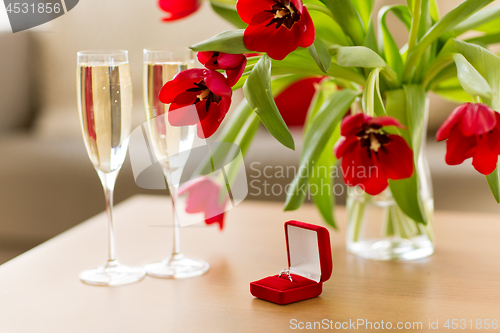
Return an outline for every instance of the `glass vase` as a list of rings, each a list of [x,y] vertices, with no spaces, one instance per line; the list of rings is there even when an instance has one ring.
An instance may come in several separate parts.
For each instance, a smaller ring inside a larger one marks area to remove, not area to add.
[[[417,222],[406,215],[396,204],[389,187],[380,194],[373,196],[366,193],[359,187],[348,187],[347,198],[348,222],[346,238],[347,251],[363,258],[378,260],[414,260],[430,256],[434,253],[435,241],[433,226],[433,215],[434,205],[431,179],[426,155],[425,134],[419,153],[416,167],[418,174],[418,195],[428,221],[426,225]]]

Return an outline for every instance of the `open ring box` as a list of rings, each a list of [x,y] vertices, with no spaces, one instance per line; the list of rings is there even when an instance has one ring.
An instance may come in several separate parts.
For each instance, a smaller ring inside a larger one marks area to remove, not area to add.
[[[285,230],[288,258],[288,262],[291,281],[287,274],[270,276],[250,283],[250,291],[253,296],[282,305],[307,299],[319,296],[322,292],[322,286],[323,282],[329,279],[332,273],[333,268],[332,257],[329,233],[327,229],[323,227],[297,221],[289,221],[285,223]]]

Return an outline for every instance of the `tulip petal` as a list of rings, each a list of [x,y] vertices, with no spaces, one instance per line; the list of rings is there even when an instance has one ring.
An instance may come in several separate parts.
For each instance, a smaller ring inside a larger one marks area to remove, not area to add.
[[[459,125],[460,129],[465,136],[480,135],[488,132],[494,128],[496,124],[495,111],[486,105],[477,103],[479,104],[469,104],[466,112],[464,113]]]
[[[468,137],[464,136],[458,129],[454,129],[450,134],[448,139],[446,143],[447,148],[445,160],[448,165],[457,165],[462,163],[466,159],[470,158],[475,154],[477,142],[476,141],[476,136],[472,136]]]
[[[205,81],[207,88],[211,91],[216,95],[221,96],[232,97],[232,90],[228,83],[227,79],[220,73],[216,71],[212,70],[208,70],[205,76]]]
[[[185,17],[193,13],[199,9],[201,5],[201,1],[197,0],[185,0],[181,1],[171,0],[159,0],[158,4],[161,9],[166,12],[168,16],[162,19],[164,21],[174,21]]]
[[[199,93],[193,92],[184,92],[177,95],[172,102],[173,104],[180,105],[184,105],[182,106],[193,104],[197,99],[197,94]],[[176,109],[177,108],[172,108],[172,110]]]
[[[178,81],[189,80],[194,82],[198,82],[202,80],[204,78],[208,71],[207,69],[197,68],[192,68],[194,69],[190,69],[184,70],[180,72],[174,77],[174,81]]]
[[[198,105],[203,104],[199,109],[204,109],[204,104],[207,101],[198,102],[197,105],[183,105],[171,104],[169,109],[168,116],[168,121],[171,126],[190,126],[199,123],[202,119],[206,118],[206,113],[200,112],[198,109]]]
[[[382,127],[387,126],[395,126],[401,128],[405,128],[396,118],[388,116],[381,116],[379,117],[375,117],[369,120],[367,123],[370,124],[378,125]]]
[[[307,8],[305,8],[304,9],[302,0],[290,0],[290,3],[292,3],[294,7],[298,10],[299,13],[303,14],[304,11],[307,11]]]
[[[212,103],[206,117],[197,124],[197,134],[199,138],[204,139],[209,137],[213,135],[219,127],[223,119],[221,119],[220,114],[220,106],[214,103]]]
[[[179,81],[173,80],[165,83],[163,87],[162,87],[158,96],[160,101],[165,104],[169,104],[173,102],[178,95],[186,92],[187,89],[191,88],[196,87],[193,81]]]
[[[398,135],[388,135],[391,141],[386,145],[382,147],[385,149],[380,149],[378,153],[379,164],[387,178],[395,180],[407,178],[411,176],[414,168],[413,159],[413,153],[404,138]]]
[[[296,24],[298,29],[300,29],[299,46],[304,48],[308,47],[313,44],[316,36],[315,31],[315,27],[312,19],[306,7],[303,10],[301,19]]]
[[[205,218],[205,223],[208,225],[216,223],[220,224],[219,225],[219,229],[222,230],[224,226],[224,213],[223,213],[213,217],[209,218]]]
[[[350,150],[355,149],[354,145],[357,145],[359,141],[355,136],[351,136],[347,137],[342,136],[337,142],[334,148],[334,152],[337,159],[340,159],[345,154],[346,150]]]
[[[490,150],[488,143],[488,139],[484,136],[478,139],[477,149],[473,157],[472,164],[477,171],[484,175],[488,175],[494,171],[497,165],[498,161],[498,154]]]
[[[217,56],[217,61],[220,69],[235,69],[240,68],[242,63],[246,61],[246,57],[242,54],[234,54],[220,53],[218,57]]]
[[[214,60],[215,62],[216,57],[212,56],[217,52],[209,51],[205,51],[201,52],[198,52],[197,55],[198,61],[206,67],[206,68],[211,69],[217,69],[218,66],[213,64]]]
[[[255,15],[263,12],[266,10],[270,10],[275,2],[272,0],[238,0],[236,6],[237,12],[241,18],[245,23],[250,24]],[[272,18],[272,13],[271,16]]]
[[[450,133],[454,126],[458,124],[461,120],[463,116],[467,109],[469,103],[458,106],[460,107],[455,108],[438,130],[436,134],[436,141],[442,141],[450,137]]]
[[[341,135],[343,136],[347,136],[354,135],[360,131],[363,123],[367,122],[372,118],[362,113],[359,113],[354,115],[345,117],[342,121],[341,124]]]
[[[226,70],[227,80],[230,87],[234,86],[238,81],[241,77],[245,69],[247,62],[246,57],[240,65],[239,68],[231,69]]]
[[[383,191],[388,187],[388,183],[386,175],[384,174],[380,168],[375,168],[376,172],[372,172],[372,176],[366,182],[362,184],[360,184],[360,186],[367,194],[374,195],[380,194]]]
[[[497,119],[497,123],[495,127],[491,132],[486,134],[488,141],[488,145],[490,149],[491,150],[498,154],[500,154],[500,114],[496,113],[495,114],[495,115]]]
[[[354,186],[359,185],[367,181],[369,176],[369,170],[370,166],[374,166],[373,160],[369,157],[366,149],[361,148],[359,144],[353,145],[352,144],[348,147],[351,149],[346,149],[342,158],[342,173],[345,183],[350,186]]]
[[[282,26],[276,30],[275,25],[273,25],[266,27],[264,23],[257,25],[251,25],[247,27],[244,33],[244,43],[249,49],[260,52],[265,52],[272,58],[276,60],[282,60],[299,46],[299,42],[296,37],[293,28],[290,32],[286,27]],[[300,31],[295,28],[295,31]]]

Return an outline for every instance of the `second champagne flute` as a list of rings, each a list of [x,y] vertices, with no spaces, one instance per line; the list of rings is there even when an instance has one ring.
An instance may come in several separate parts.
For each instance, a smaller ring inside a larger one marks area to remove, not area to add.
[[[116,179],[126,156],[131,129],[132,107],[132,85],[127,51],[86,51],[78,52],[77,63],[77,85],[78,105],[82,132],[87,152],[102,183],[105,195],[108,220],[109,241],[108,248],[108,261],[104,266],[84,271],[80,274],[81,281],[91,285],[110,286],[116,286],[139,281],[145,276],[144,270],[140,267],[125,266],[116,261],[114,229],[112,216],[114,187]]]
[[[177,194],[177,187],[172,179],[172,173],[183,166],[180,160],[173,157],[181,152],[186,152],[192,147],[196,133],[196,125],[192,126],[175,127],[170,125],[167,118],[168,106],[163,104],[158,97],[160,91],[164,84],[181,71],[194,67],[194,63],[191,51],[187,49],[182,51],[175,52],[163,50],[144,49],[143,81],[144,89],[144,99],[149,132],[157,160],[161,162],[162,168],[171,194],[173,217],[173,250],[171,256],[163,261],[149,264],[145,266],[147,274],[154,277],[179,279],[197,276],[205,273],[209,268],[209,264],[201,260],[188,259],[180,252],[179,233],[179,220],[175,210],[175,198]]]

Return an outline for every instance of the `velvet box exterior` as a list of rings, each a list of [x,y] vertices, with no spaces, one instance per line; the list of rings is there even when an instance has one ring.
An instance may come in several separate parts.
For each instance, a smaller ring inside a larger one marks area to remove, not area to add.
[[[286,274],[270,276],[254,282],[250,283],[250,291],[253,296],[282,305],[315,297],[321,295],[323,282],[329,279],[332,273],[333,267],[329,232],[326,228],[315,225],[297,221],[289,221],[285,223],[285,230],[289,269],[292,282]]]

